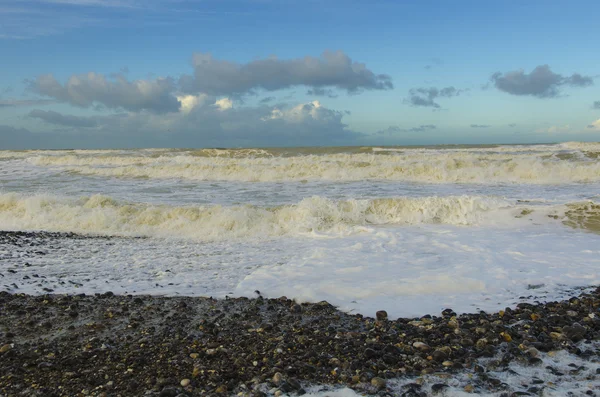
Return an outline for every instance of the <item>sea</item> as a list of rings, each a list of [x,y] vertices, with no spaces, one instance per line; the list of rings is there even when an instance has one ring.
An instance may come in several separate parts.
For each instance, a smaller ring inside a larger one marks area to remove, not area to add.
[[[541,302],[568,298],[600,283],[600,143],[571,142],[533,145],[461,145],[393,147],[335,147],[219,149],[54,150],[0,151],[0,230],[65,232],[94,236],[86,240],[63,234],[56,246],[39,255],[0,244],[0,268],[20,267],[19,273],[1,272],[0,290],[35,294],[54,293],[103,293],[230,297],[242,296],[287,297],[302,302],[327,301],[346,312],[374,316],[377,310],[386,310],[391,318],[436,315],[448,307],[458,313],[498,310],[524,302]],[[559,391],[587,389],[566,384]],[[355,395],[349,390],[339,390],[330,395]]]

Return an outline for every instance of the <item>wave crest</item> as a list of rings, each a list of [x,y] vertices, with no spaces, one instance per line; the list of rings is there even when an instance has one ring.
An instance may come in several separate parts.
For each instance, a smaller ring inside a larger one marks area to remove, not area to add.
[[[0,195],[0,223],[4,229],[63,231],[92,234],[134,236],[176,237],[207,241],[235,238],[269,238],[286,235],[301,235],[309,233],[330,233],[336,235],[344,235],[358,232],[371,225],[403,225],[432,224],[473,225],[484,221],[488,213],[512,206],[507,201],[492,197],[464,196],[412,198],[402,197],[384,199],[335,201],[317,196],[304,199],[297,204],[266,208],[247,205],[243,206],[171,206],[121,202],[107,196],[97,195],[75,199],[48,195],[36,195],[26,196],[9,193]]]

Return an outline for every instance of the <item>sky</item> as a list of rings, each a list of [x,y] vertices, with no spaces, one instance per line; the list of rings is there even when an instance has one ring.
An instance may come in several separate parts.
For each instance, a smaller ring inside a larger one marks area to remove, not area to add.
[[[600,53],[598,49],[600,1],[544,1],[258,0],[0,0],[0,149],[79,148],[327,146],[445,144],[539,143],[570,141],[600,141]]]

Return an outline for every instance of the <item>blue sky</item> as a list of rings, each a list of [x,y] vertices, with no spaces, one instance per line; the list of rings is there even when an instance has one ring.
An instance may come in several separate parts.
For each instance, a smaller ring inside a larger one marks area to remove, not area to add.
[[[463,1],[317,0],[4,0],[0,2],[0,148],[52,147],[154,147],[253,146],[551,142],[577,140],[600,141],[600,54],[598,50],[600,3],[593,1]]]

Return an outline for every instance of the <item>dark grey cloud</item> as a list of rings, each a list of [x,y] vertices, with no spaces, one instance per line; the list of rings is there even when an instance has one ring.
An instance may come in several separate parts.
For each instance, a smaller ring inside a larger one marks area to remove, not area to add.
[[[198,147],[215,146],[220,147],[253,146],[332,145],[349,144],[365,135],[349,129],[343,120],[345,112],[326,108],[316,101],[311,103],[292,105],[230,107],[216,105],[211,103],[201,104],[187,112],[161,114],[147,113],[128,113],[106,116],[75,116],[54,112],[34,111],[29,115],[62,128],[52,131],[46,131],[42,134],[27,135],[28,139],[19,141],[19,145],[11,144],[12,147],[27,148],[31,146],[58,148],[74,147],[103,148],[160,147]],[[0,149],[6,146],[3,141],[0,136]],[[14,134],[19,134],[19,130],[14,129]]]
[[[507,127],[513,128],[517,126],[517,124],[516,123],[512,123],[507,125],[509,126]]]
[[[425,87],[415,88],[409,89],[409,97],[407,101],[413,106],[422,107],[429,107],[438,108],[442,107],[435,101],[439,98],[448,98],[460,95],[464,90],[457,89],[452,86],[439,89],[434,87],[425,88]]]
[[[359,93],[364,90],[385,90],[392,89],[393,85],[391,77],[385,74],[376,74],[367,68],[365,64],[354,61],[342,51],[326,51],[319,57],[306,56],[302,58],[286,60],[271,58],[253,61],[243,64],[213,58],[211,54],[196,53],[193,57],[194,74],[181,76],[180,85],[185,92],[192,93],[202,92],[211,95],[226,95],[250,93],[260,89],[268,91],[273,91],[298,86],[306,86],[312,88],[335,88],[346,91],[351,94]]]
[[[595,101],[592,106],[593,109],[600,109],[600,101]]]
[[[175,82],[170,78],[158,78],[154,80],[143,80],[129,81],[121,75],[111,79],[101,74],[91,72],[83,75],[72,75],[64,85],[59,82],[50,74],[40,76],[33,80],[28,82],[29,89],[34,92],[78,107],[91,107],[99,104],[110,109],[122,109],[135,112],[145,110],[157,113],[164,113],[177,111],[180,107],[180,101],[173,95],[176,88]]]
[[[477,124],[471,124],[470,127],[473,128],[487,128],[491,127],[491,125]]]
[[[505,73],[497,72],[491,76],[491,81],[498,90],[514,95],[525,95],[534,96],[540,98],[552,98],[561,95],[561,87],[565,86],[578,87],[585,87],[593,84],[593,78],[588,76],[583,76],[579,73],[575,73],[570,76],[565,76],[552,72],[548,65],[539,65],[532,72],[528,74],[522,69]]]
[[[333,90],[329,89],[319,88],[312,88],[314,89],[309,89],[306,93],[307,95],[320,96],[325,96],[331,98],[336,98],[339,96],[335,94]]]
[[[98,118],[67,115],[62,114],[54,111],[45,111],[37,109],[31,111],[28,115],[30,117],[37,118],[51,124],[64,126],[69,127],[94,127],[98,125]]]
[[[431,124],[421,125],[416,127],[408,128],[401,128],[397,126],[391,126],[384,130],[377,131],[377,134],[384,134],[391,135],[399,133],[403,133],[407,132],[412,133],[419,133],[429,131],[437,128],[436,126]]]

